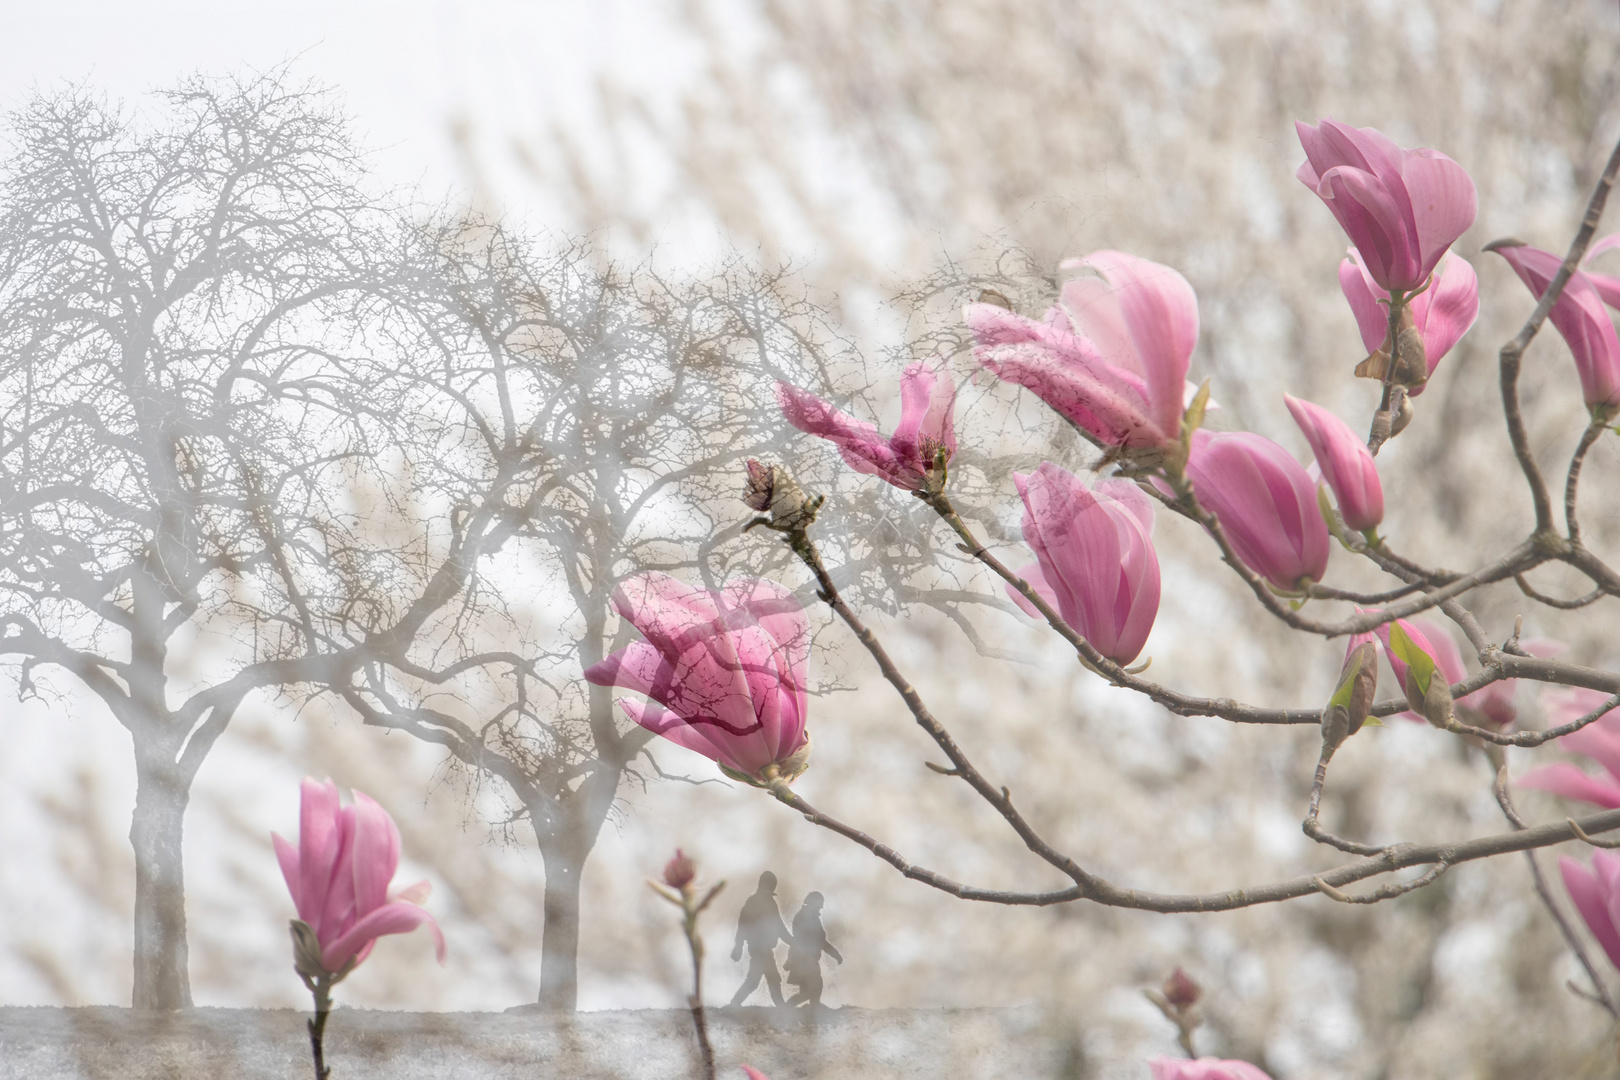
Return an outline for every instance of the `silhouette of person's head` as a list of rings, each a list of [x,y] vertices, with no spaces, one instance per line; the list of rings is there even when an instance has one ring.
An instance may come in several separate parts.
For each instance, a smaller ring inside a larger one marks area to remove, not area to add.
[[[765,871],[760,875],[758,885],[758,891],[762,893],[774,893],[777,886],[777,879],[773,872]]]
[[[818,891],[812,891],[806,895],[803,903],[804,907],[814,911],[819,911],[823,907],[824,901],[824,896]]]

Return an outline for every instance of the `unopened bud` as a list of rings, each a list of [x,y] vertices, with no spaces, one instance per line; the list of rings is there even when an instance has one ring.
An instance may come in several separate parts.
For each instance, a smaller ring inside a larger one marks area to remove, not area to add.
[[[294,918],[290,923],[290,931],[293,944],[295,971],[306,979],[313,980],[327,974],[322,961],[322,951],[316,932],[307,923]]]
[[[750,508],[769,516],[769,527],[785,530],[801,529],[812,523],[823,501],[821,497],[809,497],[786,470],[778,465],[765,465],[753,459],[746,462],[747,477],[742,499]]]
[[[697,867],[694,860],[684,854],[683,850],[678,848],[674,856],[664,865],[662,878],[664,883],[673,889],[682,890],[689,886],[695,880]]]
[[[1348,646],[1338,685],[1323,713],[1322,730],[1324,744],[1335,750],[1350,736],[1358,732],[1365,722],[1376,691],[1377,677],[1377,655],[1373,634],[1361,634],[1352,638]]]
[[[1202,988],[1179,965],[1164,982],[1161,989],[1165,1000],[1176,1009],[1184,1010],[1196,1004],[1202,995]]]

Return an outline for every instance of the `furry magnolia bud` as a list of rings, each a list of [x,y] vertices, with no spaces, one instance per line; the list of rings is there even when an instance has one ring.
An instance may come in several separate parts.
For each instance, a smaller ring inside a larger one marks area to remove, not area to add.
[[[1162,985],[1161,991],[1166,1001],[1177,1009],[1185,1010],[1196,1004],[1202,995],[1202,987],[1178,966]]]
[[[792,531],[804,528],[812,523],[823,501],[822,497],[809,497],[784,468],[778,465],[765,465],[753,458],[746,462],[747,476],[742,499],[750,508],[768,516],[770,528]]]
[[[685,855],[683,850],[678,848],[673,856],[663,867],[663,882],[673,889],[682,890],[691,885],[696,876],[696,864],[691,858]]]

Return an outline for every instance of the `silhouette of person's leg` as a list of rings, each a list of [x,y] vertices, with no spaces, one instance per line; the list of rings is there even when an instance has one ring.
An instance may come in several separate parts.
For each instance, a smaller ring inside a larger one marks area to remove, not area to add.
[[[773,954],[769,952],[756,952],[750,949],[750,966],[744,982],[731,1001],[731,1005],[741,1005],[758,986],[762,978],[765,981],[774,1004],[778,1006],[783,1004],[780,977],[777,971]]]
[[[819,973],[811,974],[807,972],[803,977],[804,981],[798,983],[799,989],[795,995],[787,1004],[791,1006],[796,1006],[807,1003],[813,1006],[819,1005],[823,987],[823,981]]]
[[[784,1004],[781,981],[775,962],[774,954],[767,954],[763,974],[774,1005],[779,1007]]]
[[[744,981],[731,1000],[730,1004],[734,1006],[741,1005],[746,999],[757,987],[763,974],[763,969],[757,956],[750,951],[750,966]]]

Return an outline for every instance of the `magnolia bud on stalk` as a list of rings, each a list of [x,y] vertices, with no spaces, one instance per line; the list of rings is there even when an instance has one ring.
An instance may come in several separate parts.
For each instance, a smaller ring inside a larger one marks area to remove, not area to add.
[[[1434,726],[1444,729],[1454,722],[1453,705],[1449,682],[1436,659],[1436,649],[1418,629],[1406,620],[1397,619],[1376,631],[1407,698],[1410,708]]]
[[[1337,688],[1323,712],[1322,729],[1324,748],[1329,751],[1335,750],[1350,736],[1359,731],[1365,722],[1376,691],[1377,681],[1377,654],[1373,634],[1360,634],[1353,637],[1349,644]]]

